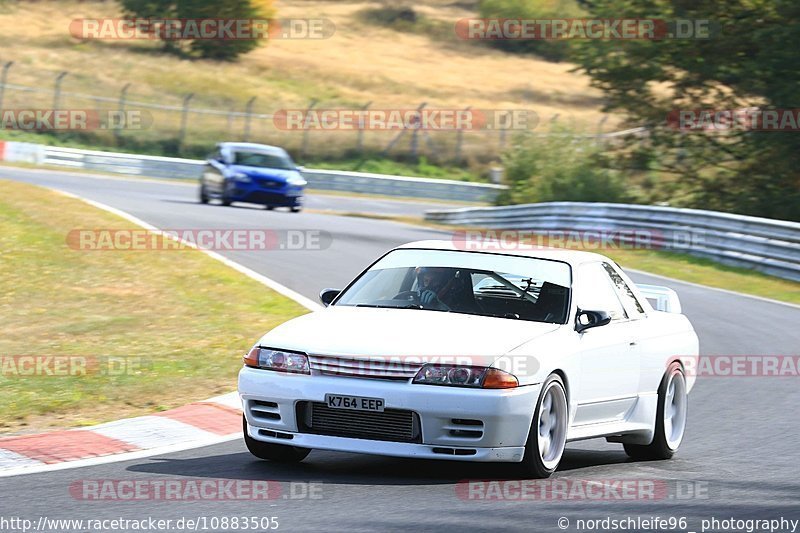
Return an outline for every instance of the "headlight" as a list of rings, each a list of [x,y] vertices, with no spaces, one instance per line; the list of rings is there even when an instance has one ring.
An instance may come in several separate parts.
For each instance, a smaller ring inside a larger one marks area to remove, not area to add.
[[[232,176],[234,180],[243,182],[248,183],[252,181],[252,179],[247,174],[239,172],[233,174],[233,176]]]
[[[427,364],[415,376],[413,383],[421,384],[453,386],[494,389],[519,387],[519,380],[511,374],[495,368],[482,367],[437,365]]]
[[[244,364],[248,366],[258,368],[290,373],[295,373],[310,374],[308,359],[305,354],[275,350],[254,346],[244,358]]]
[[[290,185],[295,186],[302,187],[307,185],[307,181],[304,179],[299,175],[292,175],[287,178],[287,183]]]

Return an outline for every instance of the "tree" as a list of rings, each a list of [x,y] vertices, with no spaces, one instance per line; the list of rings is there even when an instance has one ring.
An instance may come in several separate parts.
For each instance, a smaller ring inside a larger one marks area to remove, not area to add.
[[[271,0],[122,0],[123,9],[127,15],[140,18],[185,20],[190,19],[241,20],[259,20],[268,19],[275,15]],[[204,39],[182,40],[163,39],[165,50],[176,53],[183,53],[208,59],[231,60],[258,47],[261,39]]]
[[[786,109],[797,108],[800,94],[800,62],[796,52],[800,47],[800,3],[794,0],[581,0],[581,7],[589,12],[591,18],[651,18],[673,21],[677,19],[710,21],[712,30],[709,38],[645,40],[585,41],[572,43],[573,58],[607,97],[607,110],[623,112],[631,125],[647,125],[650,129],[650,140],[636,151],[620,150],[617,163],[621,168],[647,170],[676,176],[682,205],[723,210],[776,218],[800,220],[800,131],[757,131],[740,129],[723,132],[683,132],[668,123],[667,116],[678,109],[689,110],[705,109],[728,110],[752,107]]]

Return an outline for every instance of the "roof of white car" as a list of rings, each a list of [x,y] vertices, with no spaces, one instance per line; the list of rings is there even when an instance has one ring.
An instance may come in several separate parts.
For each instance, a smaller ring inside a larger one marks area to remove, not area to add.
[[[507,255],[516,255],[528,257],[562,261],[574,265],[602,260],[614,262],[605,256],[596,253],[569,249],[520,245],[516,246],[512,243],[506,243],[499,241],[481,240],[477,241],[449,240],[425,240],[406,243],[396,248],[409,248],[439,250],[449,250],[473,252],[492,253]]]

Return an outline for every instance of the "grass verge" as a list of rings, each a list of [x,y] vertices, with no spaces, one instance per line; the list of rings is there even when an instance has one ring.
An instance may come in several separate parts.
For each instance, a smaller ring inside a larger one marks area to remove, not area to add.
[[[133,224],[76,200],[36,186],[0,180],[0,308],[4,319],[0,347],[3,364],[0,374],[0,434],[27,432],[55,427],[80,426],[159,411],[233,390],[242,355],[260,335],[284,321],[305,312],[302,307],[195,250],[107,252],[81,252],[67,247],[66,236],[74,228],[131,229]],[[22,376],[15,364],[20,355],[53,356],[84,356],[89,362],[85,376]],[[100,373],[105,357],[114,357],[115,375]]]

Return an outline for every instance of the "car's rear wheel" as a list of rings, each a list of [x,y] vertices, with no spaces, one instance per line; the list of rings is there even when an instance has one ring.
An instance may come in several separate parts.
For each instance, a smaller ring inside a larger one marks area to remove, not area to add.
[[[650,460],[669,459],[674,455],[683,440],[688,412],[688,391],[684,372],[679,363],[674,362],[669,367],[662,380],[659,388],[654,440],[648,445],[624,444],[625,452],[632,458],[642,460]]]
[[[269,211],[274,210],[274,206],[272,205],[265,205],[264,208]]]
[[[565,388],[562,379],[557,375],[552,373],[543,384],[535,410],[532,424],[526,445],[522,465],[525,474],[537,478],[547,478],[557,469],[562,457],[566,442],[568,418],[568,407]]]
[[[301,211],[301,207],[300,207],[294,206],[296,207],[291,207],[291,212],[296,213],[300,212]]]
[[[204,184],[201,184],[200,189],[199,197],[200,203],[204,204],[208,204],[209,202],[209,198],[206,191],[205,186]]]
[[[247,431],[247,426],[246,421],[243,416],[243,428],[244,440],[247,447],[251,454],[261,459],[279,462],[299,462],[306,458],[311,450],[305,448],[261,442],[250,437]]]

